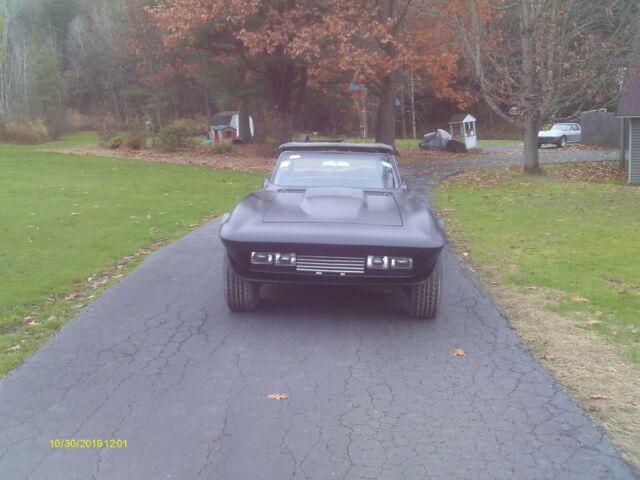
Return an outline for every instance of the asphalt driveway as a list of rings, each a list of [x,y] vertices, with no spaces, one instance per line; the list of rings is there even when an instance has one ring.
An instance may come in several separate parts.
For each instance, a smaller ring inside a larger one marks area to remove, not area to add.
[[[221,281],[222,248],[216,238],[218,222],[212,222],[156,253],[63,328],[58,337],[0,383],[0,479],[153,479],[362,479],[634,479],[637,475],[523,346],[494,302],[449,251],[445,256],[445,292],[440,316],[433,322],[406,318],[399,295],[352,289],[274,287],[263,290],[263,308],[251,314],[233,315],[224,305]],[[127,449],[51,449],[51,439],[127,439]],[[447,171],[429,172],[407,171],[418,189]],[[268,400],[270,393],[286,393],[289,399]],[[463,348],[467,356],[452,356],[453,348]]]

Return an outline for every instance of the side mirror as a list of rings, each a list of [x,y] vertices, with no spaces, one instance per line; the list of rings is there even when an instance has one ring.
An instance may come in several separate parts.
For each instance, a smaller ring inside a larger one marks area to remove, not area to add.
[[[270,183],[270,181],[269,177],[266,177],[264,180],[263,185],[263,189],[265,189]]]

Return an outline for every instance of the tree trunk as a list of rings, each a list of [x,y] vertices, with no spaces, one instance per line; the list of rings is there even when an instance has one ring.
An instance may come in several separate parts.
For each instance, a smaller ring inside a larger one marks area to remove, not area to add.
[[[297,84],[297,91],[292,113],[292,130],[296,132],[303,132],[305,129],[304,124],[303,111],[308,80],[308,72],[307,67],[301,67]]]
[[[296,66],[291,62],[275,62],[267,67],[266,76],[269,88],[268,90],[270,103],[272,109],[284,115],[291,115],[291,100],[294,80],[296,73]]]
[[[539,123],[537,117],[528,117],[524,119],[524,168],[524,172],[535,174],[540,173],[537,138],[539,129]]]
[[[402,85],[400,91],[400,105],[401,127],[401,132],[402,138],[407,138],[407,128],[405,102],[405,90],[404,85],[405,83],[403,78],[402,80]]]
[[[202,88],[202,93],[204,102],[204,106],[205,110],[204,112],[208,122],[211,117],[210,99],[207,91],[207,87],[203,85]]]
[[[395,71],[383,79],[377,119],[376,142],[388,144],[395,147],[395,137],[396,133],[395,124],[395,97],[397,73]]]
[[[413,74],[412,72],[410,75],[410,81],[409,85],[410,91],[411,113],[412,133],[413,140],[417,138],[416,123],[415,95],[415,84]]]
[[[246,144],[252,141],[250,126],[250,121],[248,107],[248,102],[247,95],[243,94],[240,98],[239,103],[239,128],[238,135],[241,140]]]

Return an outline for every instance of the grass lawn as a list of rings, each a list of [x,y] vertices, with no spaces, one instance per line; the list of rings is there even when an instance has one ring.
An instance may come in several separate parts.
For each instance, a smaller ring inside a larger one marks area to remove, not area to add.
[[[0,145],[0,290],[0,376],[4,375],[35,350],[84,304],[88,302],[115,277],[140,260],[149,248],[181,236],[208,217],[227,211],[245,194],[260,187],[263,175],[157,163],[76,156],[41,151],[41,147]],[[78,134],[44,147],[69,147],[95,143],[95,134]],[[116,264],[124,257],[133,255],[132,262]]]
[[[478,145],[480,148],[484,147],[499,146],[516,145],[524,143],[521,139],[519,140],[515,139],[511,140],[491,139],[478,139]]]
[[[446,215],[447,229],[458,246],[467,250],[474,263],[495,273],[499,283],[530,288],[543,287],[564,293],[563,300],[550,308],[556,313],[573,317],[587,329],[595,331],[617,346],[636,362],[640,361],[640,189],[616,183],[590,183],[551,176],[526,176],[513,169],[489,169],[479,172],[469,172],[444,182],[435,192],[438,209]],[[555,169],[576,169],[572,165]]]
[[[39,150],[43,148],[70,148],[88,146],[97,146],[99,139],[97,132],[79,132],[71,135],[67,135],[58,140],[42,146],[34,147],[35,149]]]

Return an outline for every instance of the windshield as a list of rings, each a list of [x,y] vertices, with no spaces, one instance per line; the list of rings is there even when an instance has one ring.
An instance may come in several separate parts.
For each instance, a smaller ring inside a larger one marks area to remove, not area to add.
[[[380,154],[345,152],[286,152],[281,156],[272,180],[275,185],[290,187],[305,187],[330,186],[360,188],[399,188],[400,182],[390,157],[385,154]]]
[[[568,124],[555,124],[552,126],[552,130],[554,130],[567,131],[571,129],[571,126]]]

